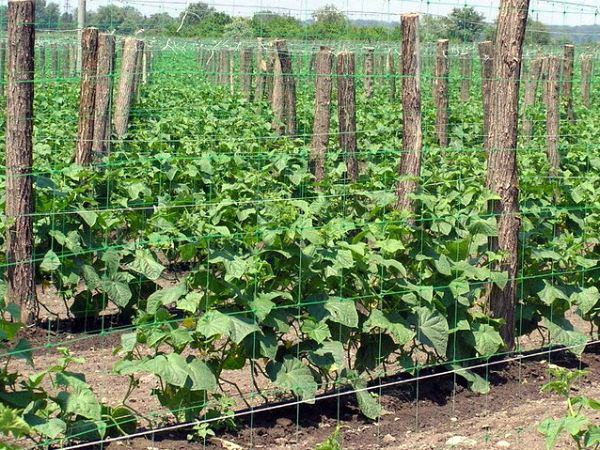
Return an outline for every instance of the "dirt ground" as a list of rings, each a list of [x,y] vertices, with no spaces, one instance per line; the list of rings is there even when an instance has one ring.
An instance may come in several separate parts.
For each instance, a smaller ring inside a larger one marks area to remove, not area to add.
[[[328,438],[338,426],[344,449],[376,449],[522,448],[527,449],[544,449],[543,436],[535,430],[542,420],[550,416],[559,417],[566,407],[560,397],[540,392],[541,386],[550,380],[546,372],[548,362],[590,371],[577,385],[580,393],[600,400],[600,345],[588,346],[580,361],[565,351],[526,357],[519,361],[496,363],[478,370],[479,374],[488,377],[491,383],[490,394],[482,395],[468,391],[454,376],[423,373],[429,377],[418,381],[387,378],[380,381],[391,386],[379,390],[383,414],[377,423],[360,416],[353,394],[306,404],[246,415],[236,420],[237,428],[219,431],[215,437],[202,442],[187,442],[188,429],[150,434],[143,437],[104,444],[101,448],[145,450],[166,450],[204,448],[220,448],[311,449]],[[128,385],[110,372],[117,358],[112,351],[121,342],[119,333],[81,337],[77,332],[52,334],[39,329],[27,336],[37,348],[34,359],[40,369],[56,358],[55,351],[44,347],[48,343],[65,342],[74,355],[87,359],[84,365],[71,367],[73,371],[85,372],[88,381],[103,402],[114,403],[121,399]],[[160,406],[150,392],[157,382],[152,375],[141,376],[141,385],[131,398],[131,405],[139,411],[160,411]],[[556,448],[573,448],[566,438],[560,440]],[[250,388],[250,381],[237,379],[242,388]],[[600,423],[600,414],[590,415],[596,423]]]

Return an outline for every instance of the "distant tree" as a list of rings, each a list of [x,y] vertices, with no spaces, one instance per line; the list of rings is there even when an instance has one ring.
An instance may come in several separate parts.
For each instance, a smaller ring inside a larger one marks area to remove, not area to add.
[[[254,35],[260,37],[299,37],[303,35],[304,30],[300,21],[292,16],[279,14],[268,10],[255,12],[250,22]]]
[[[424,42],[429,42],[434,41],[438,39],[447,37],[445,24],[444,22],[444,18],[427,14],[422,16],[420,19],[419,29],[420,33],[420,40]]]
[[[66,11],[61,14],[59,21],[60,20],[61,28],[67,28],[73,25],[75,21],[72,13]]]
[[[179,19],[182,24],[189,25],[197,25],[208,18],[212,14],[216,12],[215,8],[211,7],[207,4],[203,2],[198,2],[189,4],[185,10],[180,14]]]
[[[348,25],[348,19],[346,15],[342,12],[337,9],[334,5],[328,5],[316,10],[312,13],[312,17],[316,24],[343,25]]]
[[[247,19],[239,17],[235,17],[231,23],[225,25],[224,30],[224,36],[230,39],[238,40],[243,39],[250,39],[253,35],[253,31],[251,25]]]
[[[550,31],[546,25],[541,22],[532,19],[528,19],[526,28],[525,37],[525,44],[530,44],[547,45],[551,43],[552,39]]]
[[[88,14],[87,21],[88,23],[97,27],[103,31],[110,31],[114,30],[120,33],[129,34],[143,28],[143,24],[144,18],[140,12],[135,8],[131,6],[126,6],[122,7],[110,4],[98,7],[96,11]]]
[[[176,19],[165,12],[153,14],[149,17],[145,17],[143,23],[143,27],[147,33],[154,34],[162,34],[170,28],[174,27],[177,23]]]
[[[60,9],[58,4],[53,2],[47,3],[46,4],[46,0],[36,0],[36,28],[42,29],[57,28],[58,26],[60,14]]]
[[[447,38],[461,42],[472,42],[478,40],[485,26],[484,19],[484,15],[478,12],[472,7],[465,7],[461,8],[454,8],[448,16],[442,19],[444,30]]]

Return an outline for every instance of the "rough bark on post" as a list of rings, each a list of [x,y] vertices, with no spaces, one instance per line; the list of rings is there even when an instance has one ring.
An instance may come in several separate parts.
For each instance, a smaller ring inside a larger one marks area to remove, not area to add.
[[[106,33],[101,33],[98,39],[98,56],[96,86],[95,106],[93,140],[92,151],[97,158],[107,153],[110,149],[111,125],[111,109],[112,101],[113,73],[115,61],[115,39],[114,35]]]
[[[374,82],[373,78],[374,72],[374,48],[368,47],[364,49],[365,53],[364,58],[364,88],[366,96],[368,99],[372,98],[374,89]]]
[[[548,160],[552,168],[550,174],[552,176],[556,176],[560,167],[560,156],[558,151],[559,129],[559,94],[561,62],[558,56],[553,56],[548,58],[548,74],[546,82],[546,143]]]
[[[42,85],[46,84],[45,83],[46,71],[46,49],[43,45],[38,48],[39,58],[39,72],[38,70],[40,80]],[[0,70],[2,70],[1,67]]]
[[[62,65],[61,69],[62,69],[61,77],[64,78],[69,78],[71,74],[70,73],[70,45],[66,45],[62,47]]]
[[[262,38],[259,38],[256,50],[255,58],[256,68],[256,73],[255,88],[254,101],[257,102],[263,100],[265,87],[265,79],[267,67],[266,66],[266,62],[264,58],[264,54],[262,42]]]
[[[296,93],[294,77],[292,65],[292,61],[284,40],[275,40],[274,45],[273,84],[272,103],[275,116],[273,122],[273,126],[280,135],[286,134],[290,136],[296,136]]]
[[[390,101],[395,101],[396,97],[396,72],[394,58],[394,52],[390,49],[387,55],[387,68],[389,79],[389,97]]]
[[[74,77],[77,76],[77,63],[78,51],[78,47],[73,45],[69,45],[69,52],[70,56],[69,61],[69,68],[70,76]]]
[[[581,69],[581,90],[582,100],[584,104],[587,108],[590,108],[590,91],[592,75],[593,71],[594,59],[593,55],[586,55],[582,58]]]
[[[460,58],[461,66],[460,68],[461,72],[460,95],[460,101],[465,102],[469,102],[470,98],[470,90],[472,71],[472,62],[471,53],[461,53]]]
[[[229,48],[228,53],[229,64],[228,73],[228,80],[230,88],[230,93],[233,95],[235,91],[235,54],[233,50]]]
[[[219,67],[219,84],[223,85],[227,85],[229,82],[229,74],[230,66],[229,61],[230,55],[228,49],[222,48],[219,53],[220,54],[219,61],[220,62]]]
[[[565,44],[564,49],[563,85],[563,94],[566,101],[567,114],[568,118],[571,123],[575,123],[575,116],[574,112],[572,91],[574,68],[574,45],[570,44]]]
[[[331,51],[328,47],[322,47],[317,56],[316,65],[315,98],[315,109],[311,150],[311,154],[309,164],[311,172],[315,177],[318,182],[324,179],[324,167],[327,151],[327,147],[329,138],[332,82],[332,72],[333,55]]]
[[[240,56],[240,62],[241,84],[243,94],[245,99],[249,101],[251,100],[252,84],[252,48],[246,47],[241,49]]]
[[[529,141],[533,132],[533,122],[530,116],[530,109],[534,107],[536,102],[538,82],[540,78],[543,58],[537,57],[530,63],[528,76],[524,88],[522,119],[522,134],[525,140]]]
[[[494,76],[494,59],[495,51],[493,42],[489,41],[484,41],[478,44],[478,48],[481,68],[481,82],[483,114],[483,147],[488,150],[490,149],[490,128],[491,114],[492,92],[492,83]]]
[[[286,124],[285,123],[285,113],[284,86],[283,73],[280,60],[276,55],[272,59],[273,63],[272,88],[270,94],[270,98],[273,114],[272,128],[280,135],[285,135]],[[273,44],[276,46],[278,41]],[[273,52],[277,53],[276,48]]]
[[[403,112],[402,151],[399,167],[399,173],[400,179],[396,188],[397,201],[396,208],[408,210],[414,213],[414,204],[409,196],[418,190],[418,183],[417,179],[421,174],[422,132],[420,75],[421,77],[421,62],[418,25],[419,13],[408,13],[401,16],[402,50],[402,108]]]
[[[52,75],[53,79],[57,79],[59,75],[59,66],[58,51],[57,44],[52,42],[51,47],[51,53]]]
[[[495,268],[507,274],[507,282],[503,289],[493,284],[490,295],[490,310],[495,317],[504,319],[505,323],[499,330],[507,348],[512,351],[515,341],[515,324],[517,289],[518,249],[518,237],[520,225],[518,197],[517,159],[518,114],[520,73],[522,58],[522,48],[528,12],[529,0],[502,0],[500,5],[495,50],[496,59],[494,79],[492,85],[493,98],[492,103],[491,149],[488,153],[487,182],[488,188],[501,199],[494,201],[490,212],[497,216],[498,236],[491,239],[492,252],[501,252],[506,256]]]
[[[266,66],[266,82],[267,96],[269,103],[273,103],[272,102],[274,83],[274,69],[275,61],[277,53],[273,46],[275,44],[270,43],[267,51]]]
[[[142,83],[143,61],[143,55],[145,47],[144,41],[140,40],[139,47],[136,53],[136,64],[134,74],[133,97],[133,102],[139,102],[140,96],[140,87]]]
[[[353,182],[356,182],[358,178],[358,164],[356,155],[357,147],[356,132],[355,77],[355,54],[352,52],[342,52],[337,55],[336,64],[337,84],[338,106],[338,126],[339,146],[346,162],[348,178]]]
[[[118,90],[115,105],[113,125],[117,139],[121,139],[125,136],[128,127],[130,110],[133,98],[133,92],[136,66],[137,62],[137,54],[141,46],[141,41],[132,37],[128,37],[125,41],[121,65]]]
[[[4,40],[0,42],[0,97],[4,98],[5,94],[5,72],[7,63],[6,59],[6,43]]]
[[[33,147],[32,136],[33,132],[34,64],[34,42],[35,0],[9,0],[7,14],[7,30],[8,38],[7,61],[6,149],[5,190],[5,213],[7,217],[6,248],[7,281],[5,301],[21,305],[21,321],[26,324],[33,324],[40,314],[35,289],[34,245],[33,224],[34,202],[31,171],[33,163]]]
[[[98,28],[88,27],[82,30],[82,38],[81,42],[82,50],[82,61],[80,93],[78,139],[75,157],[75,163],[87,167],[91,162],[91,155],[93,140],[94,123],[95,113],[96,81],[98,50]]]
[[[434,85],[434,98],[436,109],[436,132],[439,146],[445,149],[448,145],[448,90],[449,62],[448,53],[448,39],[438,39],[436,49],[436,59]]]

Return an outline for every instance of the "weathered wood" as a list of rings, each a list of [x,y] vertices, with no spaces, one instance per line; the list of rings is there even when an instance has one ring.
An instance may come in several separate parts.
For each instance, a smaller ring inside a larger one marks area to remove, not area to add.
[[[96,84],[97,63],[98,55],[98,28],[88,27],[82,30],[82,38],[81,42],[82,52],[82,63],[80,89],[79,120],[78,129],[78,139],[75,157],[75,163],[87,167],[91,162],[95,112]]]
[[[396,188],[397,201],[396,208],[408,210],[414,213],[414,204],[410,198],[411,194],[417,191],[419,184],[417,180],[421,173],[422,131],[421,104],[421,62],[418,25],[419,21],[419,13],[409,13],[401,15],[402,51],[402,96],[403,126],[402,153],[399,166],[399,173],[400,179]]]
[[[539,82],[542,65],[542,58],[536,57],[531,63],[529,67],[529,72],[524,87],[523,107],[522,116],[522,134],[525,140],[529,141],[533,132],[533,122],[530,116],[531,110],[535,105],[537,94],[538,80]]]
[[[133,100],[135,103],[139,102],[142,81],[143,65],[143,56],[145,48],[145,42],[140,39],[139,47],[136,53],[136,64],[134,73],[133,96]]]
[[[118,90],[115,104],[115,108],[113,120],[113,126],[117,138],[122,139],[126,134],[129,122],[129,117],[134,91],[133,91],[138,52],[141,48],[141,41],[132,37],[128,37],[125,41],[121,65]]]
[[[484,41],[478,44],[478,48],[481,68],[481,80],[483,120],[483,147],[486,149],[490,149],[490,128],[491,114],[492,92],[492,85],[494,74],[494,57],[495,51],[493,42],[489,41]]]
[[[498,236],[491,239],[492,251],[504,253],[504,259],[494,268],[507,274],[507,282],[503,290],[493,283],[490,295],[490,310],[495,317],[504,319],[505,324],[501,326],[500,332],[506,346],[510,350],[514,349],[515,337],[515,322],[517,291],[518,239],[520,223],[518,198],[517,157],[518,116],[520,73],[522,58],[522,48],[528,12],[529,0],[502,0],[498,20],[495,50],[495,77],[492,84],[492,126],[489,131],[491,148],[488,153],[487,182],[488,188],[501,198],[491,205],[490,212],[497,216]]]
[[[6,53],[6,41],[2,40],[0,43],[0,97],[4,98],[5,94],[5,82],[6,74],[5,76],[7,62]]]
[[[95,105],[94,126],[92,151],[96,158],[100,158],[110,150],[111,127],[111,113],[113,82],[113,74],[115,62],[115,38],[113,34],[103,33],[98,36],[98,52],[97,75]]]
[[[42,45],[38,47],[39,61],[39,70],[35,73],[38,73],[41,85],[45,85],[46,71],[46,46]]]
[[[219,84],[224,85],[228,85],[229,81],[230,61],[229,63],[230,55],[228,49],[222,48],[219,52]]]
[[[570,44],[564,44],[564,52],[563,81],[563,95],[565,100],[566,100],[567,116],[570,122],[574,124],[575,120],[572,91],[574,68],[574,45]]]
[[[584,104],[587,108],[590,108],[590,95],[591,81],[593,72],[594,64],[594,56],[589,54],[582,57],[581,70],[581,90],[582,100]]]
[[[236,81],[235,72],[235,54],[233,50],[229,48],[228,52],[229,56],[228,82],[229,82],[230,92],[233,95],[235,91],[235,79]]]
[[[266,79],[267,65],[266,61],[264,57],[264,52],[263,48],[262,39],[258,37],[258,41],[255,53],[256,75],[254,101],[257,102],[262,101],[264,97],[265,85]]]
[[[332,82],[332,72],[333,55],[331,51],[328,47],[322,47],[316,58],[315,107],[310,162],[309,162],[310,170],[318,182],[324,179],[324,167],[327,151],[327,147],[329,138]]]
[[[275,43],[271,42],[267,50],[266,65],[266,83],[267,97],[270,104],[272,104],[273,99],[274,79],[274,69],[275,61],[277,57],[277,52],[274,48],[274,44]]]
[[[396,73],[394,57],[394,52],[390,49],[387,55],[387,68],[389,79],[389,98],[391,102],[395,101],[396,97]]]
[[[61,77],[64,78],[68,78],[71,76],[70,69],[70,48],[69,44],[64,46],[63,45],[61,51],[62,55],[62,59],[61,61],[62,65],[61,69],[62,69]]]
[[[374,90],[374,78],[373,80],[374,72],[374,48],[368,47],[363,50],[365,51],[364,58],[364,88],[365,94],[368,99],[372,98]]]
[[[460,58],[460,70],[461,74],[460,93],[460,102],[469,102],[470,98],[470,92],[472,72],[472,58],[471,53],[461,53]]]
[[[271,58],[273,62],[272,64],[273,70],[272,83],[271,98],[270,98],[273,114],[273,119],[272,126],[278,135],[285,135],[286,124],[285,119],[284,81],[282,68],[280,60],[277,56],[277,45],[282,41],[275,41],[273,44],[275,47],[274,51],[276,55]]]
[[[33,162],[33,145],[32,138],[34,113],[33,109],[34,87],[34,42],[35,4],[34,0],[9,0],[7,14],[7,91],[6,124],[5,212],[7,219],[6,244],[7,287],[4,301],[19,304],[21,308],[21,321],[26,324],[33,324],[39,316],[39,304],[36,296],[35,285],[34,244],[33,224],[34,202],[32,178],[31,174]]]
[[[448,86],[449,68],[448,47],[449,41],[446,39],[438,39],[436,49],[436,62],[434,76],[434,99],[436,110],[436,133],[439,146],[445,149],[448,145],[448,106],[449,102],[448,95]]]
[[[274,115],[273,124],[273,128],[281,135],[296,136],[296,93],[294,77],[291,58],[284,40],[276,40],[273,44],[274,51],[273,64],[273,82],[272,103]]]
[[[355,53],[345,51],[338,54],[336,60],[337,87],[338,105],[338,136],[340,149],[346,162],[348,177],[351,182],[356,182],[358,178],[358,166],[356,153],[357,149],[356,130],[355,78]]]
[[[558,56],[553,56],[548,58],[548,76],[546,82],[546,143],[548,160],[551,166],[550,176],[556,176],[560,167],[560,157],[558,149],[559,133],[559,91],[561,72],[561,62]]]
[[[59,75],[59,66],[58,51],[57,44],[52,42],[51,46],[51,50],[52,78],[57,79]]]
[[[240,67],[241,85],[241,89],[245,99],[249,101],[251,100],[252,86],[252,77],[253,73],[252,68],[252,48],[246,47],[241,49],[240,54]]]

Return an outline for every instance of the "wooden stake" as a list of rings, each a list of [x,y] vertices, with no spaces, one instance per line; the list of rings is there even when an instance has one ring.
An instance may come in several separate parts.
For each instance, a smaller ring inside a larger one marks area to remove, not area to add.
[[[61,77],[64,79],[69,78],[71,74],[70,73],[70,56],[69,52],[70,48],[68,45],[66,45],[62,47],[62,72]]]
[[[399,171],[400,178],[396,190],[397,197],[396,208],[408,210],[414,213],[414,205],[409,196],[417,191],[419,184],[416,178],[421,176],[422,131],[420,78],[421,72],[421,62],[419,36],[419,13],[408,13],[401,15],[402,45],[402,93],[403,127],[402,152],[400,160]]]
[[[546,136],[547,154],[549,162],[552,168],[550,174],[552,176],[556,176],[560,167],[560,156],[558,151],[559,131],[559,93],[561,64],[560,57],[553,56],[548,58],[548,77],[546,81]]]
[[[39,78],[41,82],[41,86],[45,84],[46,72],[46,47],[42,45],[38,47],[39,59]],[[0,71],[2,70],[0,67]]]
[[[264,53],[263,49],[262,38],[258,38],[258,42],[255,55],[256,71],[255,91],[254,100],[256,102],[263,100],[264,96],[266,74],[267,68],[266,60],[264,58]]]
[[[0,97],[4,98],[5,94],[5,74],[7,62],[6,53],[6,43],[3,39],[0,43]]]
[[[366,96],[368,99],[372,99],[374,88],[374,82],[373,78],[374,72],[374,48],[370,47],[365,48],[364,65],[364,87]]]
[[[331,73],[332,69],[333,57],[331,50],[327,47],[321,47],[316,60],[315,104],[315,108],[311,152],[309,164],[312,173],[318,182],[324,179],[324,167],[327,151],[327,147],[329,138],[331,101],[332,79]]]
[[[504,319],[505,324],[501,326],[500,333],[508,350],[513,350],[515,341],[515,321],[517,292],[518,242],[520,223],[518,198],[517,159],[518,112],[520,73],[522,58],[522,48],[526,25],[529,4],[529,0],[501,0],[495,48],[496,56],[495,76],[492,85],[493,98],[492,105],[492,123],[490,140],[491,146],[487,170],[487,184],[489,189],[501,199],[494,201],[490,212],[496,216],[498,227],[498,238],[492,238],[492,251],[496,253],[501,252],[505,255],[504,260],[495,268],[507,274],[507,282],[503,290],[493,283],[490,295],[490,309],[495,317]]]
[[[470,88],[472,72],[472,59],[470,53],[461,53],[460,57],[461,67],[460,102],[469,102],[470,98]]]
[[[273,128],[281,135],[286,134],[290,136],[296,136],[296,91],[291,59],[284,40],[277,40],[273,43],[275,52],[274,56],[273,73],[273,87],[272,102],[274,114]]]
[[[129,115],[133,97],[133,93],[135,74],[137,59],[137,54],[141,47],[141,41],[132,37],[127,37],[125,41],[122,59],[118,90],[115,105],[115,109],[113,121],[113,125],[117,139],[123,139],[127,131],[129,120]]]
[[[439,146],[445,149],[448,145],[448,97],[448,83],[449,69],[448,46],[449,42],[448,39],[441,39],[437,41],[436,52],[436,57],[434,89],[434,99],[436,107],[436,132]]]
[[[565,44],[564,49],[563,85],[563,94],[566,101],[567,114],[568,118],[571,123],[575,123],[575,117],[573,103],[572,89],[574,69],[574,45],[570,44]]]
[[[338,107],[339,141],[340,149],[346,161],[348,177],[352,182],[356,182],[358,178],[358,167],[356,154],[357,148],[356,134],[355,91],[355,54],[352,52],[342,52],[337,55],[336,65],[337,81]]]
[[[241,49],[240,54],[240,65],[241,81],[242,93],[244,94],[244,98],[248,101],[252,100],[251,99],[252,85],[252,48],[246,47]]]
[[[9,0],[7,14],[8,45],[7,54],[7,96],[6,119],[5,208],[8,227],[6,233],[6,249],[7,281],[5,301],[21,305],[21,321],[26,324],[33,324],[39,316],[39,306],[36,295],[35,286],[34,243],[33,224],[34,202],[32,178],[31,174],[33,162],[33,143],[32,138],[34,113],[33,109],[34,87],[34,44],[35,0]]]
[[[113,82],[113,73],[115,61],[115,39],[114,35],[106,33],[101,33],[98,39],[98,52],[97,75],[93,139],[92,151],[98,159],[110,151],[111,125],[111,114]]]
[[[582,100],[584,104],[587,108],[590,108],[590,93],[591,81],[593,72],[594,60],[594,55],[585,55],[582,60],[581,67],[581,75],[582,79],[581,84],[581,90]]]
[[[57,79],[59,75],[59,68],[58,51],[57,44],[52,42],[51,47],[52,71],[52,78]]]
[[[494,44],[490,41],[482,41],[478,46],[481,68],[481,80],[483,119],[483,147],[488,150],[491,148],[490,143],[490,128],[491,114],[492,92],[492,84],[494,76],[494,57],[495,53]]]
[[[394,58],[394,52],[390,49],[387,55],[387,68],[389,79],[389,98],[391,102],[395,101],[396,97],[396,74]]]
[[[95,109],[96,87],[97,60],[98,56],[98,28],[88,27],[83,29],[81,42],[82,50],[82,63],[80,93],[78,140],[74,163],[84,166],[91,164],[91,155],[93,140]]]
[[[542,58],[537,57],[530,63],[529,72],[524,88],[522,119],[522,135],[526,141],[530,141],[533,131],[533,122],[530,116],[531,112],[530,109],[534,107],[536,102],[538,81],[539,81],[542,67]]]

